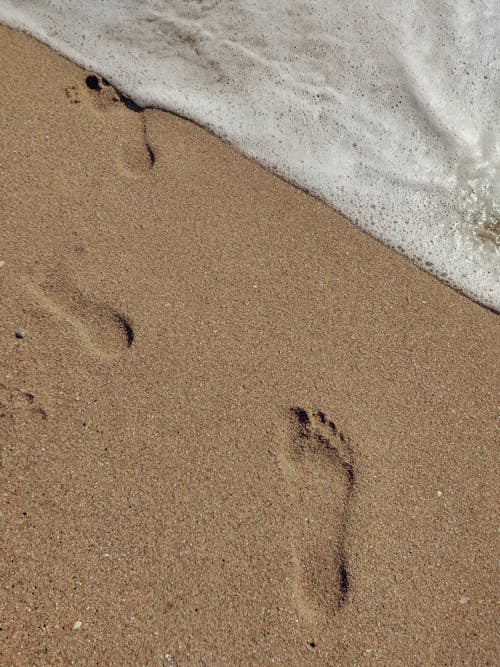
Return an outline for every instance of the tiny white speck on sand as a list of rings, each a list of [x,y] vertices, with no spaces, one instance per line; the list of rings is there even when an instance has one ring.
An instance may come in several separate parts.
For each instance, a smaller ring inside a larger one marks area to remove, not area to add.
[[[73,626],[73,629],[77,630],[78,629],[82,626],[82,622],[78,620],[78,621],[75,622]]]

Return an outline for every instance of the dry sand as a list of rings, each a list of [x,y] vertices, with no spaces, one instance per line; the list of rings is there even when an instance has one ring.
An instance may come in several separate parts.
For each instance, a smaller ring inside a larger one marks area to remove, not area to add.
[[[194,124],[157,110],[131,111],[110,88],[88,89],[85,72],[27,36],[0,29],[1,140],[0,409],[2,444],[2,504],[1,665],[157,666],[302,665],[495,665],[495,521],[494,376],[498,322],[496,316],[438,282],[361,232],[327,206],[287,184]]]

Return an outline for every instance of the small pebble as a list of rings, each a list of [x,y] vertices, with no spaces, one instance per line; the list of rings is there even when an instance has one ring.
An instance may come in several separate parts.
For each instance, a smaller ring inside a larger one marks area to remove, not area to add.
[[[469,598],[464,596],[463,596],[459,598],[459,603],[461,604],[465,604],[469,602]]]
[[[441,497],[442,495],[442,491],[438,490],[437,493],[438,497]]]
[[[80,621],[76,621],[73,626],[73,629],[77,630],[78,629],[82,626],[82,622]]]
[[[15,337],[18,339],[23,339],[25,338],[27,334],[26,330],[22,329],[20,329],[15,332]]]
[[[5,262],[6,261],[0,260],[0,268],[2,268],[4,266]]]

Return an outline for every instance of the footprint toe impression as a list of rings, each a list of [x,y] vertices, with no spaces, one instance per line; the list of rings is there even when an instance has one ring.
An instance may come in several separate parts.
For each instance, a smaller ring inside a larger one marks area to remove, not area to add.
[[[351,506],[355,482],[352,449],[347,438],[323,411],[311,412],[299,406],[290,409],[290,442],[285,469],[291,494],[298,499],[294,509],[294,549],[296,569],[294,583],[297,600],[306,616],[317,615],[327,616],[340,610],[347,603],[350,591],[350,580],[348,556],[346,550],[346,535],[349,527]]]
[[[38,419],[44,420],[48,420],[48,412],[33,393],[0,382],[0,419],[6,419],[15,424],[19,419],[21,422],[25,421],[27,416],[31,416]]]

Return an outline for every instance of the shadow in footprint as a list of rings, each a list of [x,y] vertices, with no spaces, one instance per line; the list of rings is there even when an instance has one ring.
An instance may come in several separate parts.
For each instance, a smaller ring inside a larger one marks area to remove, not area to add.
[[[131,321],[121,312],[105,304],[94,303],[77,290],[66,289],[55,292],[50,292],[35,284],[30,284],[30,289],[32,293],[43,308],[63,321],[71,325],[81,340],[96,356],[103,357],[114,356],[132,347],[135,337],[134,331]]]
[[[352,449],[347,438],[322,411],[310,412],[301,407],[293,407],[290,411],[290,438],[282,457],[282,462],[291,495],[298,501],[293,505],[295,567],[294,588],[297,601],[304,615],[308,617],[320,615],[327,616],[342,609],[349,599],[351,583],[346,545],[355,480]]]

